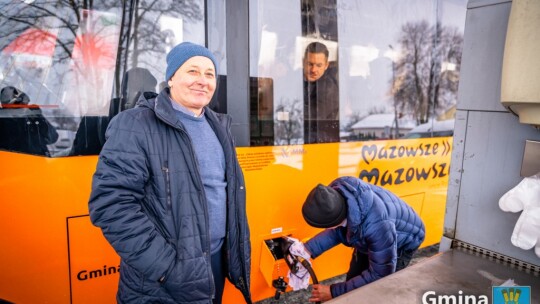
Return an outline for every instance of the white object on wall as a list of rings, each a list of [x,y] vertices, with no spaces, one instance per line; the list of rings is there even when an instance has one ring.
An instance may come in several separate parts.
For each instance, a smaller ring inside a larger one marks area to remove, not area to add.
[[[540,257],[540,172],[538,174],[525,178],[515,187],[503,195],[499,201],[499,206],[503,211],[516,213],[522,211],[514,229],[511,239],[512,244],[522,249],[528,250],[534,247],[536,256]]]

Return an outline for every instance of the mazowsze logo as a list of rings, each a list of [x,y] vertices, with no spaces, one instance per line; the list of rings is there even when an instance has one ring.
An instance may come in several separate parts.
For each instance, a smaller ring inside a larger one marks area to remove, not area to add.
[[[531,304],[531,293],[530,286],[514,286],[512,287],[492,287],[492,292],[493,304]]]

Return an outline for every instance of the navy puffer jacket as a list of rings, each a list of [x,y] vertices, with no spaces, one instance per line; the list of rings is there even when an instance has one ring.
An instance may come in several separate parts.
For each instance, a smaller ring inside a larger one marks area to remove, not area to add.
[[[103,234],[121,258],[119,287],[117,297],[118,303],[211,303],[215,288],[211,272],[209,227],[207,205],[204,189],[190,138],[172,108],[168,88],[158,94],[146,93],[141,96],[138,107],[120,113],[111,121],[106,134],[107,140],[102,150],[94,177],[89,205],[91,222],[102,229]],[[233,140],[229,130],[231,120],[228,115],[218,114],[205,107],[205,116],[222,144],[226,162],[227,198],[227,230],[225,246],[229,279],[243,294],[247,303],[251,303],[249,290],[250,270],[250,239],[245,206],[245,185],[242,172],[237,161]],[[164,283],[157,282],[164,277]]]
[[[395,272],[398,251],[413,251],[419,248],[425,237],[425,230],[423,222],[412,208],[391,192],[378,186],[367,183],[357,178],[351,177],[341,177],[332,182],[329,186],[335,189],[344,196],[348,206],[347,223],[346,227],[340,227],[333,229],[326,229],[304,244],[314,258],[333,247],[340,244],[355,248],[358,252],[368,255],[370,267],[359,275],[345,282],[333,284],[331,290],[333,298]]]

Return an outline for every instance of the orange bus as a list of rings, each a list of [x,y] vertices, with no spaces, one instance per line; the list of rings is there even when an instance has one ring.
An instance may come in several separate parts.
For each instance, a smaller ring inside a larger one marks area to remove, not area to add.
[[[355,176],[395,192],[420,214],[426,225],[427,234],[423,247],[438,243],[442,234],[452,141],[452,136],[413,138],[404,138],[415,126],[439,120],[452,119],[455,106],[466,1],[447,0],[405,1],[282,0],[228,1],[191,0],[179,2],[169,0],[23,1],[0,0],[0,165],[0,243],[0,303],[114,303],[117,290],[119,258],[89,219],[87,206],[94,171],[109,120],[119,112],[135,106],[140,92],[164,89],[165,53],[182,40],[207,45],[220,63],[218,89],[209,107],[232,116],[238,156],[246,179],[248,220],[250,224],[252,248],[251,290],[254,302],[271,297],[276,293],[271,282],[279,276],[286,277],[288,269],[283,259],[273,255],[266,241],[288,235],[303,240],[320,231],[304,223],[300,210],[307,192],[318,183],[327,184],[339,176]],[[312,110],[322,112],[321,101],[306,98],[303,61],[305,47],[312,42],[322,42],[329,50],[327,72],[338,85],[334,117],[309,116]],[[337,247],[312,262],[319,281],[346,273],[351,252],[349,248]],[[224,303],[241,303],[243,297],[230,285],[226,285]]]

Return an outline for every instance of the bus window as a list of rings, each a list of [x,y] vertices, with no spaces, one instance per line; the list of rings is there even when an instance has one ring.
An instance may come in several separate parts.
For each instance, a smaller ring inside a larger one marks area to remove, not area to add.
[[[295,1],[259,1],[250,7],[250,16],[258,26],[257,31],[251,31],[252,55],[250,59],[253,64],[250,65],[252,78],[259,79],[259,84],[250,86],[258,92],[251,92],[251,137],[252,145],[288,145],[293,144],[339,142],[339,107],[338,56],[337,5],[336,1],[310,1],[304,0],[299,2]],[[269,129],[273,131],[273,141],[269,142],[266,136],[264,141],[259,139],[265,135],[259,131],[266,130],[265,134],[270,134]],[[262,119],[260,111],[253,111],[254,106],[258,109],[267,109],[266,119]],[[274,18],[279,15],[285,19]]]
[[[272,91],[267,94],[273,101],[273,115],[274,145],[324,143],[404,138],[414,127],[433,121],[453,120],[455,114],[461,57],[466,0],[403,1],[399,2],[387,0],[379,1],[307,0],[290,1],[260,0],[250,4],[250,76],[261,81],[271,79]],[[251,123],[259,121],[258,113],[251,111]],[[265,98],[253,93],[258,99],[251,102],[252,107]],[[251,87],[260,90],[266,84]],[[435,135],[452,134],[447,132]]]
[[[204,20],[204,0],[189,1],[189,5],[179,5],[170,1],[110,1],[100,0],[89,3],[84,1],[10,1],[2,4],[3,13],[0,18],[0,89],[5,91],[0,116],[1,131],[0,136],[0,149],[10,151],[55,157],[62,156],[98,154],[105,140],[105,133],[109,120],[120,111],[134,106],[139,95],[145,91],[158,91],[164,87],[165,55],[174,45],[186,40],[201,44],[205,43]],[[24,102],[15,102],[13,98],[8,98],[8,92],[17,92],[27,97]],[[40,126],[47,126],[48,132],[36,128],[36,116],[40,117]]]
[[[0,85],[2,89],[13,88],[28,97],[27,101],[8,104],[3,99],[1,120],[3,125],[9,125],[11,132],[2,132],[0,140],[2,144],[1,149],[17,152],[49,156],[68,155],[77,129],[82,117],[88,115],[107,116],[119,39],[122,6],[118,4],[106,4],[101,1],[96,1],[93,7],[85,7],[73,1],[71,5],[57,5],[53,2],[35,2],[11,1],[3,5],[0,50]],[[43,126],[47,126],[48,132],[44,133]],[[38,115],[41,120],[32,122]],[[35,129],[39,125],[41,129]]]

